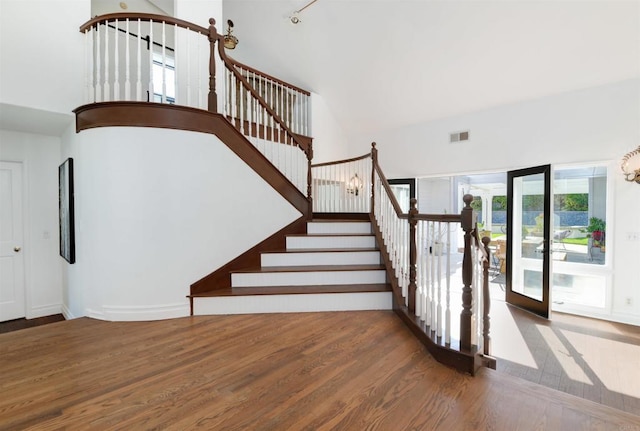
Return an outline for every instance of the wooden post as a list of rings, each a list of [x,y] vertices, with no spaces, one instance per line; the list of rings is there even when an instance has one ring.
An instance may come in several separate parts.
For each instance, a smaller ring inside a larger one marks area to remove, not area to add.
[[[216,75],[215,54],[215,43],[218,38],[217,31],[215,27],[215,19],[210,17],[209,22],[210,23],[209,30],[208,39],[210,43],[210,50],[209,73],[210,74],[209,81],[208,106],[208,112],[217,113]]]
[[[471,249],[472,243],[472,239],[471,235],[474,228],[474,212],[470,205],[473,200],[473,196],[469,194],[465,194],[463,198],[465,205],[461,213],[461,226],[464,232],[464,246],[462,270],[462,279],[463,283],[462,292],[462,309],[460,317],[460,344],[461,350],[471,351],[472,326],[471,324],[472,314],[472,289],[471,287],[473,275],[473,266]]]
[[[489,288],[489,271],[491,255],[491,252],[489,248],[490,238],[484,236],[481,240],[485,250],[487,258],[483,263],[483,285],[482,283],[483,295],[483,354],[489,357],[490,353],[490,304],[491,304]]]
[[[312,184],[312,167],[313,151],[312,142],[309,143],[306,153],[308,165],[307,180],[307,198],[309,202],[309,217],[312,218],[313,212]]]
[[[417,199],[411,197],[410,204],[411,207],[408,214],[409,230],[409,274],[408,297],[408,308],[410,312],[415,314],[416,299],[417,283],[416,285],[417,271],[417,257],[416,234],[417,217],[418,213],[417,204]]]
[[[375,200],[375,175],[376,167],[378,163],[378,151],[376,147],[376,143],[372,142],[371,146],[372,146],[371,152],[372,162],[371,185],[372,183],[371,200],[371,205],[370,212],[372,215],[375,214],[375,206],[374,208]]]

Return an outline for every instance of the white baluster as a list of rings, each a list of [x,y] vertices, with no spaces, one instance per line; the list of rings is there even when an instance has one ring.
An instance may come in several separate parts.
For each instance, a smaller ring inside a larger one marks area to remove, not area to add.
[[[101,33],[102,33],[99,29],[101,25],[96,25],[96,44],[97,48],[96,55],[96,97],[95,95],[96,102],[102,102],[102,80],[101,71],[102,63],[101,65],[103,55],[102,52],[102,46],[101,41],[102,37]]]
[[[442,255],[444,251],[444,246],[442,243],[443,234],[442,229],[442,222],[438,222],[438,239],[440,243],[441,250],[438,256],[438,281],[437,290],[438,288],[437,297],[437,307],[436,311],[437,315],[437,333],[438,337],[442,337],[443,333],[442,310],[442,275],[441,271],[442,263]]]
[[[446,293],[445,316],[445,343],[450,344],[451,340],[451,312],[450,308],[451,274],[451,236],[452,224],[448,222],[447,229],[447,253],[446,270],[447,274],[446,279]]]
[[[136,101],[142,101],[142,75],[141,66],[142,62],[141,55],[141,21],[142,20],[138,19],[137,38],[137,67],[136,90]]]
[[[201,58],[203,57],[203,52],[202,45],[204,40],[206,40],[205,37],[198,37],[197,41],[197,48],[196,52],[197,56],[198,78],[198,107],[202,109],[204,105],[203,104],[202,78],[203,71],[202,70]],[[230,87],[229,92],[234,91]]]
[[[173,67],[174,71],[173,75],[174,103],[178,105],[179,98],[178,75],[178,69],[180,50],[177,46],[178,38],[179,31],[180,31],[178,26],[174,24],[174,31],[173,44],[174,48],[173,55]]]
[[[119,71],[119,46],[118,42],[119,36],[119,20],[117,19],[115,20],[114,41],[114,81],[113,92],[114,90],[113,100],[120,100],[120,94]]]
[[[161,51],[162,57],[162,88],[161,103],[167,103],[166,94],[167,94],[166,77],[166,24],[163,20],[161,24],[161,30],[162,32],[161,37],[162,47]]]
[[[148,97],[148,102],[154,102],[154,94],[153,71],[153,53],[154,49],[153,44],[153,27],[154,21],[149,21],[149,35],[148,46],[149,56],[148,60],[149,64],[149,83],[148,92],[149,90]]]
[[[125,100],[130,101],[131,99],[131,85],[130,66],[131,68],[130,59],[130,22],[128,17],[125,22],[125,75],[124,96]]]
[[[108,101],[112,100],[111,95],[109,77],[109,25],[107,21],[105,24],[104,41],[105,45],[104,56],[104,90],[103,88],[104,94],[104,100]]]
[[[85,59],[85,69],[86,73],[85,82],[85,95],[84,99],[86,103],[93,103],[92,96],[94,89],[92,80],[93,50],[93,34],[92,27],[84,31],[85,39],[85,44],[84,51]]]

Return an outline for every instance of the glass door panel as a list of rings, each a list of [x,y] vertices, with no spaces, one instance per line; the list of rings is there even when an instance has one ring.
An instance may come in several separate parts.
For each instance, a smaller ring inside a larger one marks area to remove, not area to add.
[[[506,295],[507,302],[547,318],[549,314],[549,279],[550,191],[550,165],[508,172],[507,247],[506,272],[507,272]]]

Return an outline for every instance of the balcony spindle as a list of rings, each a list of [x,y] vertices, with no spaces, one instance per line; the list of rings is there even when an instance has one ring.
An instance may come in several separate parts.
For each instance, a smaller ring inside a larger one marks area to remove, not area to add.
[[[109,79],[110,79],[109,68],[109,57],[110,59],[109,50],[109,26],[107,21],[105,26],[104,39],[104,84],[103,91],[104,101],[111,101],[111,95]]]
[[[136,94],[136,101],[142,101],[142,75],[141,66],[142,62],[141,55],[141,21],[142,20],[138,19],[137,38],[137,65]]]
[[[119,36],[119,20],[117,19],[115,20],[114,39],[114,71],[113,100],[120,100],[120,96],[119,67],[119,42],[118,44]]]
[[[131,65],[130,38],[130,20],[127,18],[125,21],[125,29],[126,33],[125,38],[125,74],[124,93],[124,97],[126,101],[131,100]]]

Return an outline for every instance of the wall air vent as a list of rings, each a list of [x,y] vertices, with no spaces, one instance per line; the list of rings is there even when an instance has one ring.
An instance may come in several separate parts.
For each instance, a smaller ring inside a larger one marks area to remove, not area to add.
[[[468,141],[470,136],[470,132],[468,130],[466,131],[458,132],[454,133],[450,133],[450,143],[460,142],[464,141]]]

